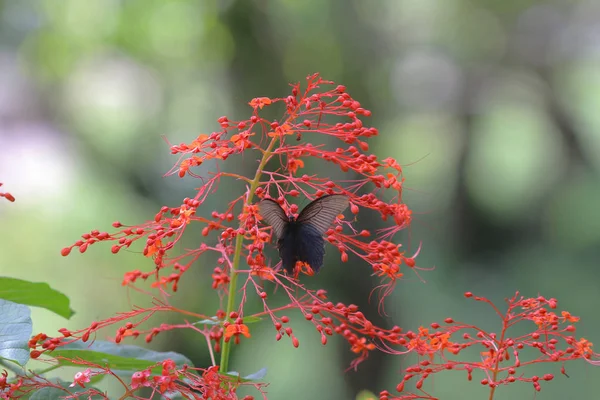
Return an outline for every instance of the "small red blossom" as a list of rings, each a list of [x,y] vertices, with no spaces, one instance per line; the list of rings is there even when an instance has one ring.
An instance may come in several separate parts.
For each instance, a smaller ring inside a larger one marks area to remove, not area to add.
[[[164,375],[162,376],[154,376],[153,378],[154,382],[158,387],[159,392],[164,394],[165,392],[170,391],[171,391],[177,388],[176,383],[176,379],[172,376],[168,375]]]
[[[250,149],[253,145],[251,139],[250,141],[250,137],[255,135],[255,133],[252,133],[244,132],[242,133],[233,135],[230,140],[239,151],[242,151],[246,149]]]
[[[73,387],[77,385],[82,386],[80,387],[85,388],[85,384],[90,382],[91,376],[92,376],[92,372],[90,368],[87,368],[86,370],[78,372],[75,374],[73,383],[68,386]]]
[[[262,109],[265,105],[269,105],[273,102],[270,98],[266,97],[259,97],[252,99],[249,103],[249,105],[254,108],[258,108]]]
[[[213,289],[221,289],[226,288],[230,281],[230,275],[222,270],[220,267],[218,267],[214,269],[212,276],[213,281],[212,285]]]
[[[149,378],[151,374],[151,370],[143,370],[145,371],[140,371],[136,372],[132,375],[131,382],[131,388],[135,390],[141,387],[149,387],[153,384],[152,383],[148,378]]]
[[[283,124],[285,125],[279,126],[279,125],[275,127],[274,131],[269,132],[268,131],[267,136],[271,138],[280,138],[287,135],[293,135],[296,133],[292,128],[292,126],[288,124]]]
[[[143,275],[141,271],[137,270],[135,270],[126,273],[122,282],[122,286],[125,286],[132,283],[135,283],[136,280]]]
[[[275,274],[274,270],[268,267],[259,267],[257,268],[253,268],[251,274],[252,275],[260,277],[261,279],[270,280],[275,280]]]
[[[361,338],[352,345],[351,350],[352,352],[357,353],[362,353],[362,352],[374,350],[376,348],[374,344],[372,343],[367,343],[367,341],[365,337]]]
[[[562,311],[561,313],[563,322],[578,322],[580,319],[581,318],[573,316],[567,311]]]
[[[250,338],[251,337],[248,326],[242,323],[238,324],[231,324],[226,327],[224,337],[227,342],[231,337],[235,337],[235,338],[239,337],[240,334],[246,337],[246,338]]]
[[[295,268],[295,277],[297,278],[300,274],[304,274],[308,276],[312,276],[314,275],[314,271],[311,266],[307,263],[303,262],[297,262]]]
[[[578,353],[584,357],[588,358],[594,354],[592,349],[593,345],[591,342],[584,338],[581,338],[576,342],[574,346],[577,352]]]
[[[162,246],[161,239],[154,241],[149,245],[146,247],[145,256],[150,257],[156,253]]]
[[[303,168],[304,166],[304,162],[300,159],[290,158],[289,160],[288,158],[287,168],[290,173],[294,175],[296,175],[298,171],[299,168]]]

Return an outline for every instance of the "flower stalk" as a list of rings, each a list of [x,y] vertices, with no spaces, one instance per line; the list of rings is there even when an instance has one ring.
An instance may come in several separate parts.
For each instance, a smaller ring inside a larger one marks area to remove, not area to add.
[[[237,289],[237,285],[238,271],[241,258],[242,248],[244,239],[243,235],[237,235],[235,242],[234,254],[230,274],[230,282],[228,286],[228,292],[226,312],[226,320],[231,321],[230,315],[234,310],[236,306],[235,301]],[[263,155],[253,179],[250,184],[249,192],[244,205],[245,206],[252,204],[254,194],[259,184],[263,169],[270,158],[275,144],[278,139],[273,137]],[[228,371],[231,348],[231,341],[226,341],[223,335],[222,347],[219,370],[222,373],[227,373]]]

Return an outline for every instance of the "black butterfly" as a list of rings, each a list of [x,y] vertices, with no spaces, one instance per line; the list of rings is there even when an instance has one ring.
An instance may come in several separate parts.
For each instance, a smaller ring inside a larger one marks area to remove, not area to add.
[[[349,200],[347,196],[334,194],[321,197],[308,204],[300,213],[297,219],[292,216],[287,216],[285,212],[275,200],[265,199],[258,203],[260,215],[272,228],[275,235],[278,239],[277,245],[282,262],[282,266],[289,274],[293,274],[297,260],[307,263],[315,273],[322,267],[325,250],[325,242],[323,236],[333,223],[337,215],[343,212],[349,206]]]

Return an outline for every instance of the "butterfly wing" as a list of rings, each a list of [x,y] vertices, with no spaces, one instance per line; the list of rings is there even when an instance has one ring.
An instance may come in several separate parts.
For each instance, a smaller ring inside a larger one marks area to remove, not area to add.
[[[334,222],[335,218],[347,208],[349,204],[349,200],[347,196],[334,194],[335,195],[327,195],[314,200],[305,207],[297,218],[297,222],[300,224],[310,224],[320,235],[324,235]]]
[[[267,224],[271,226],[275,235],[278,239],[282,239],[284,237],[287,225],[289,224],[289,220],[285,212],[277,202],[271,199],[264,199],[258,203],[259,212],[261,216]]]

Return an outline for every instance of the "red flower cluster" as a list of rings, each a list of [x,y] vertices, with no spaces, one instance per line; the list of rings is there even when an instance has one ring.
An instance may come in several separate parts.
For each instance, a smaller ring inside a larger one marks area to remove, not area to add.
[[[116,221],[112,226],[122,229],[114,233],[91,231],[61,253],[66,256],[75,246],[83,253],[90,245],[104,241],[114,241],[113,254],[143,239],[143,254],[154,259],[156,270],[144,272],[137,270],[126,274],[122,284],[129,285],[156,275],[153,287],[176,291],[180,280],[187,270],[206,252],[217,252],[219,262],[212,269],[213,288],[229,296],[226,308],[227,324],[221,345],[227,349],[229,338],[249,335],[248,327],[229,317],[233,311],[242,321],[248,288],[252,287],[260,298],[277,331],[277,339],[287,335],[296,347],[299,343],[286,319],[269,308],[263,280],[273,281],[284,288],[290,299],[289,308],[302,309],[326,342],[327,335],[338,333],[347,339],[360,362],[374,346],[370,329],[355,326],[364,316],[357,317],[353,306],[333,305],[325,300],[325,296],[306,290],[297,279],[283,275],[263,252],[272,240],[271,227],[261,224],[255,199],[273,198],[290,214],[298,214],[298,205],[289,203],[289,199],[303,197],[311,200],[327,194],[345,194],[349,199],[352,218],[339,215],[335,224],[326,234],[326,241],[339,250],[341,261],[346,262],[352,253],[382,279],[381,291],[383,299],[403,275],[402,266],[416,270],[414,255],[407,255],[400,245],[392,242],[393,235],[411,224],[411,212],[402,201],[402,170],[395,159],[380,160],[368,151],[367,139],[378,134],[375,128],[365,126],[362,118],[372,115],[347,93],[346,88],[313,75],[308,77],[304,91],[299,84],[293,85],[291,95],[284,98],[256,98],[249,103],[254,112],[249,119],[237,121],[224,117],[218,119],[221,130],[208,134],[201,134],[189,144],[171,145],[171,152],[182,157],[172,172],[182,177],[188,175],[200,178],[202,182],[194,197],[185,199],[179,207],[162,207],[151,222],[128,228]],[[245,192],[208,217],[199,214],[208,196],[213,196],[225,178],[246,183]],[[191,223],[203,225],[204,242],[183,254],[172,254],[173,247]],[[258,158],[256,170],[248,177],[226,171],[220,164],[231,157],[253,154]],[[355,228],[356,221],[363,214],[369,217],[377,215],[389,225],[376,234]],[[318,167],[321,162],[337,167],[336,178],[300,173],[308,165]],[[260,116],[261,109],[274,106],[283,105],[283,119],[270,121]],[[198,176],[194,169],[209,162],[218,170],[209,176]],[[239,306],[234,303],[238,274],[246,277]],[[300,273],[312,274],[311,266],[299,264],[296,276]],[[357,328],[346,330],[346,325]]]
[[[397,389],[402,395],[395,397],[384,391],[380,396],[381,400],[400,399],[405,400],[417,398],[435,399],[423,389],[424,384],[433,374],[448,370],[465,371],[469,381],[473,380],[473,371],[481,371],[483,376],[479,383],[490,387],[490,399],[500,386],[518,382],[530,382],[536,391],[540,391],[542,382],[553,380],[555,375],[548,373],[542,376],[534,375],[529,376],[521,370],[526,366],[543,363],[561,363],[560,372],[566,376],[564,362],[581,359],[596,365],[600,363],[598,354],[592,350],[592,343],[585,339],[575,337],[575,323],[580,320],[565,310],[558,314],[554,311],[558,305],[556,299],[547,299],[541,296],[534,298],[525,298],[517,293],[507,301],[507,310],[503,312],[487,298],[474,296],[469,292],[464,296],[488,304],[501,320],[501,324],[497,332],[488,331],[475,325],[456,321],[448,317],[443,324],[434,323],[428,328],[421,327],[418,332],[408,332],[399,342],[399,349],[387,348],[389,352],[398,354],[415,353],[422,359],[419,363],[405,369],[405,374]],[[467,361],[463,351],[473,348],[480,348],[480,359],[476,361]],[[406,384],[414,381],[419,394],[405,393]]]
[[[308,78],[308,86],[302,94],[299,84],[293,86],[291,96],[273,99],[260,98],[250,101],[255,113],[248,120],[232,121],[225,117],[218,118],[222,130],[208,134],[202,134],[190,143],[170,146],[172,153],[183,157],[174,171],[180,176],[191,175],[202,179],[203,183],[193,198],[185,199],[182,205],[175,207],[163,207],[151,221],[136,227],[127,227],[116,233],[93,231],[62,252],[65,256],[76,246],[83,253],[89,245],[102,241],[118,242],[111,248],[114,253],[145,237],[144,254],[154,258],[157,268],[172,267],[180,277],[200,255],[207,251],[216,251],[223,257],[215,274],[216,288],[228,283],[223,274],[227,274],[233,261],[230,256],[235,253],[235,242],[239,237],[243,244],[241,255],[251,269],[272,268],[265,260],[263,249],[270,239],[269,227],[260,226],[258,213],[253,198],[269,196],[276,199],[288,212],[297,213],[297,206],[288,204],[287,199],[302,195],[311,200],[326,194],[341,193],[350,197],[352,213],[356,215],[360,209],[375,211],[384,221],[391,218],[393,226],[371,240],[371,232],[353,230],[353,221],[339,220],[337,226],[328,232],[327,240],[339,249],[343,261],[348,260],[348,253],[354,253],[371,266],[374,272],[391,283],[402,276],[400,265],[415,268],[414,258],[406,255],[397,244],[384,240],[411,223],[411,211],[401,201],[403,181],[399,164],[391,158],[381,161],[374,155],[368,153],[368,145],[365,140],[378,134],[375,128],[365,127],[360,117],[368,117],[371,113],[350,96],[343,85],[324,91],[319,87],[332,84],[315,75]],[[194,173],[193,169],[207,162],[225,161],[232,156],[254,151],[261,158],[254,176],[248,177],[223,171],[200,177]],[[227,178],[241,180],[248,185],[245,193],[232,201],[224,209],[212,212],[210,219],[195,215],[209,195],[215,193],[220,182]],[[216,244],[202,244],[185,255],[170,256],[166,254],[179,239],[186,228],[191,222],[205,225],[202,232],[205,237],[217,231]],[[336,165],[343,172],[349,172],[352,179],[336,179],[298,173],[307,162],[316,163],[318,159]],[[259,109],[283,102],[286,111],[281,121],[268,121],[259,116]],[[140,278],[145,279],[155,272],[144,273],[135,271],[126,275],[124,283],[133,283]],[[176,283],[177,277],[170,276],[161,283]],[[279,165],[269,170],[266,164],[279,161]],[[384,201],[383,191],[392,191]],[[112,225],[119,229],[123,225],[117,222]],[[316,146],[311,142],[326,142]],[[330,119],[337,118],[342,121],[335,122]]]

